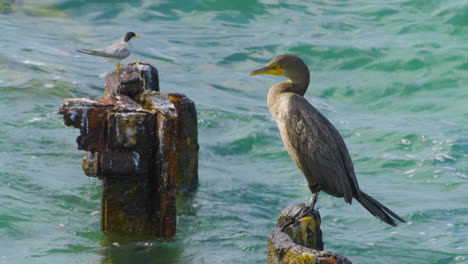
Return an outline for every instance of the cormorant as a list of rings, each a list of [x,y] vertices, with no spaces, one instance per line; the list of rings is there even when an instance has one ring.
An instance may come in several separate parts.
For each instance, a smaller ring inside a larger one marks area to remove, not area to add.
[[[268,106],[270,111],[277,123],[285,147],[293,160],[306,178],[310,189],[312,193],[312,197],[308,203],[310,212],[314,208],[321,190],[335,197],[343,197],[346,202],[351,204],[353,197],[360,203],[374,216],[392,226],[397,226],[396,220],[406,222],[401,217],[373,198],[360,190],[354,170],[353,164],[343,139],[332,123],[303,97],[309,85],[310,74],[307,65],[297,56],[288,54],[275,57],[263,68],[251,72],[250,76],[261,74],[280,75],[290,79],[285,82],[278,83],[272,86],[268,94]]]

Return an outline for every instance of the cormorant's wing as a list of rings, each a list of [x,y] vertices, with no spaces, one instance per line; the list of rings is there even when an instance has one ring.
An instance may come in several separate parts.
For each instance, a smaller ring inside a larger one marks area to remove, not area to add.
[[[286,131],[285,135],[291,144],[292,150],[296,152],[296,159],[296,163],[308,179],[310,185],[314,183],[318,185],[320,189],[332,195],[344,198],[346,202],[351,203],[353,195],[359,194],[359,189],[352,162],[345,144],[340,134],[327,118],[317,110],[305,99],[301,96],[294,94],[289,99],[287,112],[288,116],[285,120]]]

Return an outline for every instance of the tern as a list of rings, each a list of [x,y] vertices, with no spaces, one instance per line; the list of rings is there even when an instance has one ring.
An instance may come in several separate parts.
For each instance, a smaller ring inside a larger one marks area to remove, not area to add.
[[[116,65],[117,70],[121,70],[120,61],[124,59],[130,55],[132,50],[132,46],[130,40],[134,37],[141,38],[133,32],[127,32],[122,40],[115,43],[105,48],[101,49],[81,49],[77,50],[78,52],[90,55],[96,56],[103,57],[107,60]]]

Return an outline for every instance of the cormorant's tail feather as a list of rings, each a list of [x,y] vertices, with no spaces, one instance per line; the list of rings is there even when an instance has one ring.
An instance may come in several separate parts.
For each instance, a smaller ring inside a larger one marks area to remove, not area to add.
[[[355,197],[359,203],[360,203],[373,215],[377,218],[383,221],[392,226],[397,226],[397,224],[395,220],[405,223],[406,221],[391,210],[370,196],[365,193],[361,191],[360,194]]]

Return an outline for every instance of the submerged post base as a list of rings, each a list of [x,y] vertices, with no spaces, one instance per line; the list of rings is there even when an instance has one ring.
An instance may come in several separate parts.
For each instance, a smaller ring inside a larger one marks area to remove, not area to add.
[[[278,219],[278,227],[268,236],[267,243],[268,253],[267,264],[291,264],[295,263],[308,264],[352,264],[347,258],[332,252],[323,251],[322,233],[320,228],[321,220],[319,212],[315,210],[310,214],[300,219],[293,219],[298,212],[305,209],[305,204],[298,204],[290,206],[282,211]],[[283,230],[282,229],[284,223],[291,220],[295,221]]]

